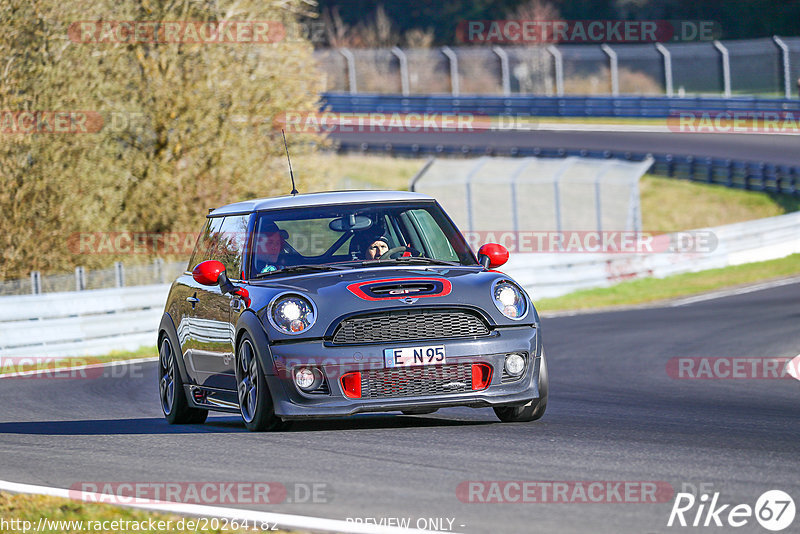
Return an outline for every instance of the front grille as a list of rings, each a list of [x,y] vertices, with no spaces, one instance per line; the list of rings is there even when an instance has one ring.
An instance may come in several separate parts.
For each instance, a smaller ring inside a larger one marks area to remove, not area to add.
[[[472,390],[472,364],[451,364],[440,366],[418,366],[410,367],[377,369],[362,371],[361,377],[362,398],[384,398],[437,395],[468,392]]]
[[[344,319],[337,327],[333,335],[333,343],[352,344],[374,342],[417,340],[484,336],[489,334],[489,328],[483,319],[473,312],[458,310],[412,310],[414,311],[388,312]]]

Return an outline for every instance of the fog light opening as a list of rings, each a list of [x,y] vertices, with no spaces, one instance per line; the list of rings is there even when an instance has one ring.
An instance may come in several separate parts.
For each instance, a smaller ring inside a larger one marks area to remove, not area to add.
[[[505,369],[508,374],[515,377],[520,376],[524,372],[525,368],[525,361],[524,357],[520,354],[516,353],[511,353],[506,356],[505,361]]]
[[[320,386],[322,382],[322,374],[318,369],[309,367],[301,367],[294,370],[294,381],[298,388],[307,392],[312,391]]]
[[[362,394],[361,389],[361,372],[357,371],[345,373],[341,378],[341,384],[345,396],[349,398],[361,398]]]
[[[472,364],[472,390],[481,390],[486,388],[491,381],[492,373],[492,368],[488,364],[482,363]]]

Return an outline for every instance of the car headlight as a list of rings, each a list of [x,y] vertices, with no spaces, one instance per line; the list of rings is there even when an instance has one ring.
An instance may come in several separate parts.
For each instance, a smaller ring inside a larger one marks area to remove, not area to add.
[[[498,281],[493,285],[492,292],[493,300],[496,306],[501,313],[508,318],[517,320],[523,318],[527,313],[527,301],[524,294],[521,289],[514,284],[508,281]]]
[[[310,300],[295,294],[280,295],[273,299],[268,310],[268,317],[270,322],[274,328],[283,333],[291,335],[296,335],[302,333],[312,326],[316,319],[316,315],[314,305]]]

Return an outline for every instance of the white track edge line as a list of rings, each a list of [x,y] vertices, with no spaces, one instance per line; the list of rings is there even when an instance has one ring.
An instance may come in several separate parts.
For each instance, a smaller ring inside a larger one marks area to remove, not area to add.
[[[124,360],[114,360],[107,362],[74,366],[61,367],[53,369],[38,369],[0,374],[0,379],[7,378],[16,378],[71,371],[89,370],[98,368],[147,363],[158,361],[158,356]],[[61,357],[45,358],[53,361],[84,358],[91,359],[91,356],[79,357],[68,357]],[[6,357],[16,359],[25,359],[29,357]],[[0,361],[4,358],[0,354]]]
[[[150,501],[145,503],[114,503],[119,506],[200,517],[211,517],[262,522],[274,524],[279,528],[296,528],[322,532],[338,532],[350,534],[408,534],[412,533],[445,534],[440,532],[372,524],[358,523],[332,519],[241,509],[157,501]],[[119,497],[109,495],[77,491],[71,491],[67,489],[17,483],[0,480],[0,489],[13,493],[34,494],[92,502],[104,503],[101,499],[105,498],[107,503]]]

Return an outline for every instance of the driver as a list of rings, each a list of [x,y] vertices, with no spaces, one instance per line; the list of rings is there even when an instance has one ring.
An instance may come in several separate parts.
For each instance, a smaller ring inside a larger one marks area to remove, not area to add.
[[[282,254],[287,233],[279,229],[274,222],[268,222],[261,228],[257,238],[256,246],[257,258],[256,264],[258,272],[263,273],[277,270],[281,263],[280,258]]]
[[[365,259],[369,260],[378,259],[389,250],[389,241],[387,236],[383,235],[379,235],[366,241],[366,246],[363,255]]]

